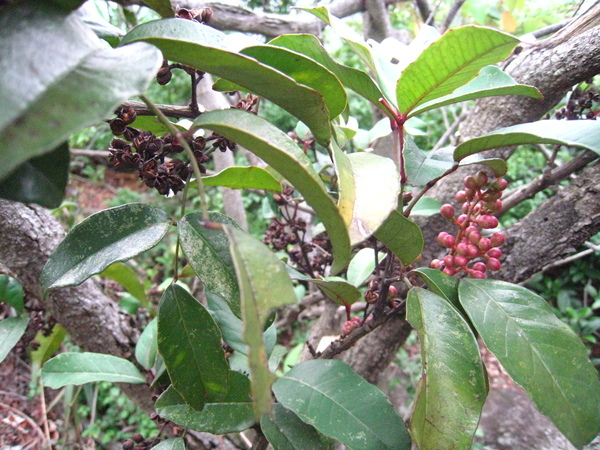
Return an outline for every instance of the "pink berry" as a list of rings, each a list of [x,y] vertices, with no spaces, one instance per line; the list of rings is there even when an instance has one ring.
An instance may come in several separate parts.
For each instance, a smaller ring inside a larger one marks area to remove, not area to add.
[[[467,189],[475,190],[478,188],[477,183],[474,177],[473,176],[469,176],[464,179],[464,184]]]
[[[497,259],[501,257],[502,255],[502,250],[498,249],[500,248],[493,248],[489,249],[487,253],[487,256],[491,258],[495,258]]]
[[[441,269],[443,262],[442,261],[438,259],[431,260],[430,267],[436,269]]]
[[[468,259],[464,256],[458,255],[454,257],[454,261],[455,265],[460,267],[464,267],[467,265],[468,261]]]
[[[488,182],[488,174],[482,171],[480,171],[475,175],[475,180],[477,185],[480,189],[485,186]]]
[[[459,225],[462,225],[467,219],[467,215],[465,214],[460,214],[456,220]]]
[[[475,191],[472,189],[467,188],[467,189],[464,190],[466,196],[468,200],[473,199],[475,195]]]
[[[478,256],[480,251],[478,247],[472,244],[468,244],[467,247],[467,256],[471,257],[475,257]]]
[[[437,237],[437,241],[442,245],[444,245],[444,238],[445,240],[446,236],[450,236],[448,232],[442,231],[444,232],[440,232]]]
[[[468,251],[468,244],[462,242],[456,246],[456,252],[460,255],[464,256],[467,255]]]
[[[487,266],[490,270],[495,271],[496,271],[500,270],[501,266],[501,262],[498,259],[494,258],[488,258],[487,262]]]
[[[474,270],[474,271],[471,272],[471,276],[472,278],[481,279],[485,279],[486,277],[486,276],[483,272]]]
[[[446,255],[443,260],[444,264],[446,267],[450,267],[454,266],[455,263],[454,258],[452,255]]]
[[[496,181],[498,188],[498,189],[502,191],[506,189],[508,185],[508,183],[505,179],[501,178],[498,178]]]
[[[445,204],[440,208],[440,212],[442,216],[448,219],[450,219],[454,218],[455,213],[455,209],[452,205],[448,204]]]
[[[492,248],[492,243],[490,239],[485,237],[484,237],[477,243],[478,246],[484,253]]]
[[[452,248],[455,244],[455,237],[451,235],[448,235],[444,237],[443,244],[441,244],[448,248]]]
[[[463,213],[467,213],[470,207],[470,203],[468,201],[464,203],[463,203],[461,207],[461,209]]]
[[[491,237],[491,242],[493,247],[499,247],[505,243],[506,238],[504,234],[500,233],[494,233]]]
[[[398,292],[397,288],[395,286],[391,285],[389,286],[388,295],[388,299],[391,300],[392,300],[397,296]]]
[[[463,190],[456,192],[455,198],[458,202],[463,203],[467,201],[467,197],[465,191],[461,191]]]
[[[479,231],[475,230],[468,234],[468,238],[471,243],[473,244],[477,244],[481,239],[481,234]]]
[[[450,276],[453,276],[456,272],[455,270],[448,267],[447,267],[443,269],[443,273],[444,273]]]
[[[355,317],[351,317],[353,318],[351,319],[354,324],[359,325],[360,325],[361,321],[362,321],[360,317],[356,316],[353,316]]]
[[[495,216],[489,215],[482,215],[477,219],[477,223],[483,228],[487,229],[496,228],[498,225],[498,220]]]
[[[477,262],[472,267],[474,271],[478,271],[484,273],[487,269],[487,267],[485,263],[481,262]]]
[[[469,225],[465,230],[465,235],[468,236],[473,232],[477,232],[479,231],[477,227],[473,225]]]

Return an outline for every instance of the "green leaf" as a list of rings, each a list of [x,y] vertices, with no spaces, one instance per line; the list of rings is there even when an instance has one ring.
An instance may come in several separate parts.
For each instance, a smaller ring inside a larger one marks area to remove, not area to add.
[[[221,331],[223,336],[223,340],[237,352],[246,355],[248,350],[246,344],[243,339],[243,322],[231,312],[229,306],[222,297],[207,290],[205,294],[207,302],[207,307]]]
[[[458,297],[458,280],[444,273],[440,270],[429,268],[419,268],[412,271],[421,277],[429,289],[431,291],[438,296],[443,298],[449,302],[460,311],[464,312],[463,308]]]
[[[172,386],[167,389],[156,402],[156,412],[162,417],[173,422],[177,425],[199,431],[220,435],[220,434],[241,432],[255,423],[252,407],[252,403],[249,395],[250,387],[248,378],[238,372],[230,371],[229,375],[230,383],[230,391],[220,402],[206,403],[201,412],[192,409],[177,392]]]
[[[339,185],[339,195],[338,208],[349,230],[351,244],[355,244],[363,241],[372,235],[377,228],[386,220],[391,211],[396,209],[400,192],[400,183],[398,170],[394,162],[389,158],[365,152],[346,154],[338,147],[336,143],[332,142],[332,152]]]
[[[335,61],[325,49],[314,35],[306,34],[287,34],[278,37],[270,41],[269,45],[284,47],[299,53],[303,54],[321,64],[335,74],[343,84],[363,97],[381,109],[384,109],[378,100],[383,97],[383,95],[373,80],[363,71],[346,66]]]
[[[362,296],[361,292],[356,287],[340,277],[329,277],[324,279],[310,279],[308,280],[320,288],[327,296],[340,305],[347,306],[352,304],[359,300]]]
[[[34,341],[39,344],[35,350],[29,352],[31,363],[31,386],[37,386],[38,384],[43,364],[58,352],[67,334],[66,329],[57,323],[53,327],[50,335],[46,336],[42,330],[38,331],[35,337]]]
[[[22,284],[16,279],[4,274],[0,274],[0,302],[5,302],[19,313],[24,312],[24,293]]]
[[[156,116],[144,116],[138,115],[135,120],[130,126],[132,127],[151,132],[157,136],[161,136],[165,134],[170,133],[170,129],[165,126]],[[177,123],[171,122],[171,124],[181,131],[187,131],[187,129]]]
[[[67,15],[66,11],[47,2],[24,1],[4,8],[0,21],[0,100],[3,112],[0,122],[0,142],[4,143],[0,157],[0,179],[4,178],[29,159],[50,152],[65,141],[73,132],[106,119],[118,105],[131,96],[143,93],[159,68],[162,58],[156,49],[146,44],[129,46],[119,49],[107,48],[75,14]]]
[[[170,217],[162,210],[140,203],[133,203],[101,211],[90,216],[74,227],[54,251],[43,269],[40,278],[40,284],[45,295],[50,288],[78,285],[91,276],[101,272],[114,262],[127,260],[156,245],[164,236],[172,224]]]
[[[153,450],[185,450],[185,439],[178,437],[180,438],[172,438],[161,441],[158,445],[152,447]]]
[[[402,114],[409,114],[418,106],[430,101],[450,94],[473,79],[485,66],[499,62],[508,57],[519,42],[517,38],[501,32],[488,28],[474,26],[466,26],[458,28],[451,29],[422,52],[418,58],[405,68],[397,82],[396,91],[397,106]]]
[[[144,329],[140,336],[135,348],[135,353],[136,359],[141,366],[147,370],[149,370],[154,366],[158,352],[157,334],[158,332],[158,319],[154,318]]]
[[[160,302],[158,316],[158,349],[163,358],[173,386],[193,409],[201,411],[206,402],[219,401],[224,398],[229,389],[229,369],[221,343],[221,333],[208,311],[181,286],[175,284],[167,288]]]
[[[525,95],[540,100],[544,98],[537,88],[531,86],[519,84],[510,76],[495,66],[488,66],[483,68],[478,76],[473,80],[464,86],[460,87],[450,94],[430,101],[420,105],[411,112],[409,116],[414,116],[430,110],[451,104],[485,97],[509,95]]]
[[[329,70],[319,63],[307,57],[300,52],[296,52],[285,48],[270,45],[245,47],[240,53],[254,58],[260,62],[276,69],[290,77],[300,84],[307,86],[322,94],[325,103],[329,111],[329,118],[333,119],[341,114],[347,104],[346,91],[336,76]]]
[[[408,265],[415,261],[421,253],[424,243],[422,232],[418,225],[394,209],[387,219],[375,233],[375,236],[391,250],[399,259],[403,264]]]
[[[436,150],[432,150],[427,153],[418,148],[413,139],[409,136],[405,135],[404,146],[404,155],[405,167],[409,184],[416,187],[423,186],[432,180],[442,175],[455,164],[451,149],[447,147]]]
[[[235,109],[220,111],[214,111],[201,115],[194,123],[194,127],[208,128],[238,143],[262,159],[276,170],[300,191],[306,201],[315,211],[327,229],[333,246],[334,264],[331,272],[336,273],[342,270],[348,263],[350,259],[350,242],[344,222],[333,200],[329,195],[319,176],[313,168],[309,159],[292,139],[283,132],[265,120],[253,114]]]
[[[459,164],[461,166],[478,164],[487,166],[493,172],[496,177],[500,177],[504,176],[507,172],[508,168],[505,160],[497,158],[480,159],[469,157],[468,158],[461,160]],[[471,155],[474,156],[480,156],[478,155]]]
[[[181,246],[190,264],[204,285],[206,291],[220,296],[228,305],[234,315],[241,318],[240,295],[232,258],[229,247],[229,241],[224,231],[220,229],[208,228],[202,225],[202,213],[192,213],[183,217],[178,224]],[[236,226],[235,221],[227,216],[212,211],[209,215],[209,221]]]
[[[56,389],[68,385],[81,385],[86,383],[102,381],[142,384],[146,383],[146,379],[131,362],[125,359],[110,355],[95,353],[73,353],[67,352],[58,355],[45,363],[42,370],[44,386]]]
[[[110,279],[118,283],[130,294],[140,301],[141,304],[145,307],[149,306],[144,286],[141,282],[137,273],[129,265],[119,262],[117,262],[112,264],[100,273],[100,276]]]
[[[586,148],[600,154],[600,122],[591,120],[543,120],[499,129],[480,137],[466,141],[458,145],[454,152],[454,160],[459,161],[470,155],[489,149],[513,145],[541,143],[542,144],[556,144]]]
[[[40,156],[29,159],[19,166],[9,175],[0,182],[0,198],[26,203],[35,203],[48,208],[56,208],[60,206],[65,195],[69,172],[70,150],[67,142],[61,144],[55,149]]]
[[[215,175],[203,177],[202,180],[205,187],[214,186],[220,186],[232,189],[261,189],[278,192],[282,190],[281,186],[271,173],[264,169],[257,166],[236,167],[227,168]],[[198,182],[194,179],[189,185],[189,189],[195,188]]]
[[[321,93],[297,82],[292,78],[276,69],[261,63],[254,58],[237,53],[228,48],[227,36],[221,32],[200,23],[173,18],[144,23],[131,30],[122,40],[121,45],[138,41],[148,42],[158,47],[162,52],[165,58],[218,76],[235,83],[271,101],[297,117],[310,128],[318,142],[325,146],[329,143],[331,136],[328,111]]]
[[[554,315],[551,308],[545,300],[523,287],[496,280],[462,279],[459,285],[459,295],[460,301],[486,345],[516,382],[523,387],[541,412],[552,420],[560,431],[577,447],[585,445],[600,432],[600,385],[597,372],[589,360],[586,348],[569,327]]]
[[[414,288],[409,291],[407,303],[407,320],[419,332],[423,369],[410,426],[411,434],[419,448],[470,448],[487,394],[487,381],[476,338],[461,313],[445,299],[425,289]]]
[[[144,0],[145,4],[165,18],[172,17],[174,16],[174,12],[172,8],[171,4],[169,0]]]
[[[413,208],[411,212],[411,216],[429,216],[433,215],[438,214],[442,203],[435,199],[428,197],[423,197],[418,200],[416,204]]]
[[[302,450],[325,449],[334,449],[333,441],[325,442],[325,440],[314,427],[303,422],[298,416],[288,409],[279,404],[275,404],[272,416],[265,415],[261,417],[260,424],[263,432],[274,449],[283,450]]]
[[[274,383],[273,390],[278,401],[285,407],[293,411],[303,421],[313,426],[322,433],[339,441],[351,449],[410,449],[410,439],[403,421],[396,413],[386,397],[379,389],[362,378],[345,363],[338,360],[310,360],[297,365]]]
[[[29,323],[29,315],[21,315],[21,316],[6,318],[0,321],[0,363],[5,359],[8,354],[17,343],[25,332]]]
[[[285,269],[269,248],[243,231],[226,225],[225,230],[230,240],[231,250],[241,295],[242,305],[242,317],[244,325],[244,339],[248,346],[248,353],[251,375],[251,387],[255,419],[258,420],[262,414],[269,414],[272,405],[271,386],[274,376],[268,369],[268,359],[264,344],[263,330],[271,309],[282,305],[295,303],[296,299],[292,283]]]
[[[375,268],[375,251],[371,248],[364,248],[355,254],[348,267],[346,276],[349,283],[359,288],[368,278],[372,273]],[[385,256],[381,251],[378,256],[378,261],[381,262]]]

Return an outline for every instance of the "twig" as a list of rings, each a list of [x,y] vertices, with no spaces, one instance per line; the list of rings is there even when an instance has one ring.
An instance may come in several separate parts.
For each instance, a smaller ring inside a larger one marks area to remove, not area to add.
[[[503,206],[500,214],[503,214],[515,206],[523,201],[533,197],[537,193],[548,187],[565,179],[575,172],[581,169],[591,162],[598,158],[598,154],[588,150],[574,158],[568,162],[550,171],[544,173],[525,186],[515,191],[509,196],[503,200]]]
[[[47,443],[51,442],[50,434],[48,424],[48,420],[46,406],[44,390],[43,381],[41,377],[39,378],[40,400],[42,412],[43,428],[44,433]]]
[[[440,33],[443,34],[449,27],[462,6],[466,0],[456,0],[452,6],[449,11],[447,16],[440,28]]]
[[[555,261],[543,267],[541,271],[543,273],[551,269],[562,265],[567,264],[581,258],[598,251],[590,248],[591,249],[584,250],[575,254],[560,260]]]
[[[530,33],[533,36],[537,39],[548,35],[556,32],[563,28],[570,23],[574,19],[568,19],[561,22],[544,27]]]
[[[468,115],[466,112],[462,112],[456,120],[452,124],[444,133],[432,149],[431,151],[435,151],[440,149],[452,135],[453,135],[460,124]]]
[[[45,440],[45,436],[43,432],[37,423],[30,417],[21,411],[8,405],[4,403],[0,403],[0,407],[6,409],[10,411],[14,414],[22,418]],[[48,440],[48,445],[50,442]],[[15,427],[10,426],[13,428]]]
[[[195,112],[191,106],[179,106],[171,105],[157,104],[155,105],[166,117],[179,118],[183,118],[194,119],[199,116],[202,112]],[[150,107],[143,102],[133,101],[128,101],[123,103],[120,107],[133,108],[137,115],[148,116],[156,115]]]
[[[403,212],[404,217],[409,217],[412,210],[420,198],[430,189],[441,179],[446,176],[456,171],[460,166],[457,164],[455,164],[442,175],[428,182],[413,198],[411,202]]]
[[[434,20],[432,16],[432,11],[427,0],[415,0],[415,3],[423,21],[432,25],[433,27],[434,23]],[[431,16],[431,21],[429,20],[430,18]]]

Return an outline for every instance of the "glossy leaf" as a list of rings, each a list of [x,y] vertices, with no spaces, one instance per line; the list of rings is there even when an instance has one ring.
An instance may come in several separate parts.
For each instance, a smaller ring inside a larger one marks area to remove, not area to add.
[[[99,274],[101,276],[110,279],[118,283],[130,294],[140,301],[141,304],[145,307],[149,306],[144,286],[141,282],[138,274],[134,271],[132,267],[126,264],[119,262],[112,264]]]
[[[129,32],[122,40],[122,44],[141,41],[150,43],[156,46],[162,51],[164,58],[216,75],[248,89],[258,95],[263,96],[297,117],[309,127],[320,144],[327,145],[330,139],[329,112],[320,93],[298,82],[276,69],[261,63],[254,58],[240,54],[228,47],[227,36],[221,32],[200,23],[173,18],[141,24]]]
[[[50,152],[65,141],[74,132],[108,118],[119,104],[130,97],[145,92],[160,65],[162,58],[156,49],[147,44],[135,45],[117,49],[107,48],[75,14],[67,16],[65,11],[46,2],[29,1],[5,7],[0,22],[0,97],[4,112],[0,121],[0,142],[4,143],[0,157],[0,179],[4,178],[28,159]]]
[[[238,353],[246,355],[248,350],[246,344],[243,339],[243,323],[238,317],[234,315],[226,302],[218,295],[206,290],[207,307],[222,333],[224,341]]]
[[[519,84],[510,76],[495,66],[487,66],[482,69],[480,74],[473,80],[464,86],[460,87],[450,94],[430,101],[420,105],[411,112],[410,116],[417,115],[429,110],[456,103],[486,97],[508,95],[522,95],[541,100],[543,96],[536,87]]]
[[[372,273],[375,268],[375,251],[371,248],[363,248],[355,254],[348,267],[346,276],[349,283],[359,288],[368,278]],[[385,256],[385,254],[380,252],[378,256],[378,262],[381,262]]]
[[[261,428],[266,437],[274,449],[283,450],[302,450],[325,449],[333,450],[334,446],[332,441],[322,437],[314,427],[302,421],[295,413],[279,404],[275,404],[272,416],[264,415],[260,419]]]
[[[158,327],[158,321],[155,317],[144,329],[139,338],[135,348],[135,354],[137,362],[148,371],[154,366],[158,353],[158,345],[157,341]]]
[[[185,440],[179,437],[177,438],[172,438],[161,441],[158,445],[151,447],[155,450],[185,450]]]
[[[286,48],[305,55],[323,65],[337,76],[344,86],[346,86],[368,100],[373,104],[383,109],[378,100],[383,97],[383,95],[373,80],[363,71],[346,66],[335,61],[325,49],[314,35],[306,34],[287,34],[278,37],[270,41],[269,44]]]
[[[470,155],[489,149],[513,145],[541,143],[542,144],[556,144],[586,148],[600,154],[600,122],[592,120],[543,120],[536,122],[526,123],[500,129],[480,137],[466,141],[458,145],[454,152],[454,160],[459,161]]]
[[[155,405],[157,414],[166,419],[171,421],[180,426],[194,430],[206,432],[218,435],[228,433],[240,432],[255,424],[250,395],[250,385],[247,377],[238,372],[230,371],[229,375],[230,383],[229,393],[219,402],[206,403],[202,411],[196,411],[186,404],[180,394],[171,386],[160,396]]]
[[[263,337],[263,330],[272,308],[297,302],[291,281],[286,271],[274,253],[266,246],[241,230],[228,226],[224,228],[230,240],[231,250],[241,295],[242,305],[242,317],[244,325],[243,337],[248,346],[248,354],[251,373],[251,387],[255,417],[257,421],[262,414],[268,414],[272,408],[271,387],[274,376],[270,371],[267,364],[268,360]]]
[[[430,216],[436,214],[438,214],[442,203],[435,199],[428,197],[422,197],[416,204],[413,208],[411,212],[411,216]]]
[[[300,84],[307,86],[322,94],[325,103],[329,111],[330,119],[339,116],[346,107],[347,103],[346,92],[337,77],[326,67],[298,52],[281,47],[264,45],[244,48],[240,53],[254,58],[262,63],[272,67],[289,76]]]
[[[462,279],[459,285],[459,295],[460,301],[486,345],[516,382],[523,387],[540,411],[551,419],[557,427],[575,446],[580,447],[592,440],[600,430],[600,385],[597,372],[589,360],[586,348],[576,334],[553,314],[552,309],[545,300],[523,287],[496,280]]]
[[[293,140],[273,125],[256,115],[234,109],[222,111],[214,111],[201,115],[194,123],[194,127],[208,128],[238,143],[262,159],[276,170],[301,192],[305,200],[315,211],[327,229],[333,246],[334,264],[331,272],[336,273],[342,270],[348,263],[350,259],[350,242],[344,222],[333,200],[330,196],[308,158]]]
[[[507,173],[508,167],[505,160],[498,158],[493,158],[485,159],[468,157],[460,161],[459,165],[461,166],[478,164],[479,165],[484,165],[489,168],[493,172],[496,177],[502,177]],[[474,156],[480,156],[478,155],[471,155]]]
[[[4,274],[0,274],[0,302],[6,303],[20,313],[24,312],[24,293],[22,284],[16,279]]]
[[[169,0],[144,0],[144,3],[165,18],[174,16],[174,12],[172,8],[171,4]]]
[[[343,153],[336,144],[332,142],[333,152],[333,157],[339,184],[339,197],[338,206],[349,230],[350,239],[352,244],[360,243],[371,236],[374,232],[386,219],[392,210],[396,209],[400,192],[399,172],[394,162],[389,158],[365,152],[348,154]]]
[[[345,363],[338,360],[310,360],[297,365],[274,383],[273,390],[277,399],[284,407],[293,411],[303,421],[313,426],[322,433],[339,441],[351,449],[410,449],[410,439],[402,418],[396,413],[386,397],[379,389],[362,378]]]
[[[458,280],[436,269],[423,267],[414,270],[413,272],[418,274],[426,284],[429,290],[438,296],[445,299],[460,311],[463,312],[463,308],[459,301],[458,294]]]
[[[40,278],[40,284],[45,295],[50,288],[78,285],[91,276],[101,272],[114,262],[127,260],[156,245],[164,236],[172,224],[170,217],[162,210],[140,203],[133,203],[101,211],[90,216],[74,227],[54,251],[43,269]]]
[[[36,349],[29,352],[31,363],[31,386],[37,386],[41,375],[41,369],[45,362],[55,355],[60,349],[67,334],[66,329],[57,323],[53,327],[51,332],[47,337],[42,330],[38,331],[34,339],[34,341],[38,344]]]
[[[433,150],[426,153],[417,147],[413,139],[405,135],[404,153],[405,167],[409,184],[416,187],[424,186],[428,182],[442,175],[456,163],[453,159],[452,150],[446,147],[437,150]]]
[[[328,277],[324,279],[309,279],[309,281],[319,287],[324,294],[337,303],[344,306],[350,305],[359,300],[362,296],[360,292],[356,287],[340,277]]]
[[[220,186],[232,189],[261,189],[278,192],[281,192],[281,186],[271,173],[264,169],[256,166],[236,167],[227,168],[215,175],[203,177],[202,180],[205,187],[214,186]],[[197,185],[196,179],[189,183],[189,189],[195,188]]]
[[[414,288],[409,291],[407,303],[407,320],[419,333],[423,369],[413,413],[410,424],[411,435],[419,448],[470,448],[487,394],[487,380],[485,370],[480,356],[477,340],[461,313],[445,299],[425,289]]]
[[[61,144],[55,149],[40,156],[29,159],[19,166],[9,175],[0,182],[0,198],[26,203],[35,203],[48,208],[56,208],[61,205],[66,192],[69,170],[70,153],[67,142]]]
[[[97,353],[73,353],[67,352],[58,355],[45,363],[42,370],[44,386],[56,389],[68,385],[81,385],[86,383],[102,381],[142,384],[146,383],[146,379],[131,362],[125,359],[110,355]]]
[[[191,213],[183,217],[178,224],[181,246],[190,264],[204,284],[205,290],[221,297],[228,305],[231,310],[237,317],[241,317],[240,296],[231,254],[229,247],[229,241],[224,231],[219,229],[209,228],[202,225],[202,213]],[[237,226],[231,218],[222,214],[211,212],[208,218],[214,222]]]
[[[5,318],[0,321],[0,362],[2,362],[18,342],[25,332],[29,323],[29,315],[19,315],[21,316]]]
[[[395,210],[394,210],[380,228],[375,232],[375,236],[391,250],[399,259],[403,264],[408,265],[415,261],[421,253],[424,243],[422,232],[418,225]]]
[[[519,43],[518,38],[489,28],[473,26],[465,26],[449,30],[421,53],[417,59],[405,68],[397,82],[396,91],[397,106],[402,114],[408,114],[419,105],[450,94],[476,77],[482,68],[488,65],[497,63],[508,57],[513,50]]]
[[[193,409],[201,411],[206,402],[219,401],[224,398],[229,389],[229,369],[221,343],[221,333],[208,311],[181,286],[175,284],[167,288],[160,302],[158,314],[158,348],[166,366],[173,386]]]

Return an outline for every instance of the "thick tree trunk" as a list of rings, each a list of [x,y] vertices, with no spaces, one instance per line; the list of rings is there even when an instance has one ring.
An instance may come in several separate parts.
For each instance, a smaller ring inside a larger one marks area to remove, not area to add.
[[[130,321],[129,317],[120,313],[117,304],[110,298],[105,295],[93,280],[88,280],[80,286],[53,291],[43,302],[39,278],[43,267],[54,249],[66,234],[59,222],[45,209],[36,205],[27,205],[20,203],[0,200],[0,263],[9,269],[23,285],[27,304],[42,304],[53,317],[67,330],[71,341],[86,351],[110,354],[133,360],[133,349],[138,336],[138,331]],[[120,386],[131,399],[148,414],[154,410],[150,391],[147,386],[125,384]]]

